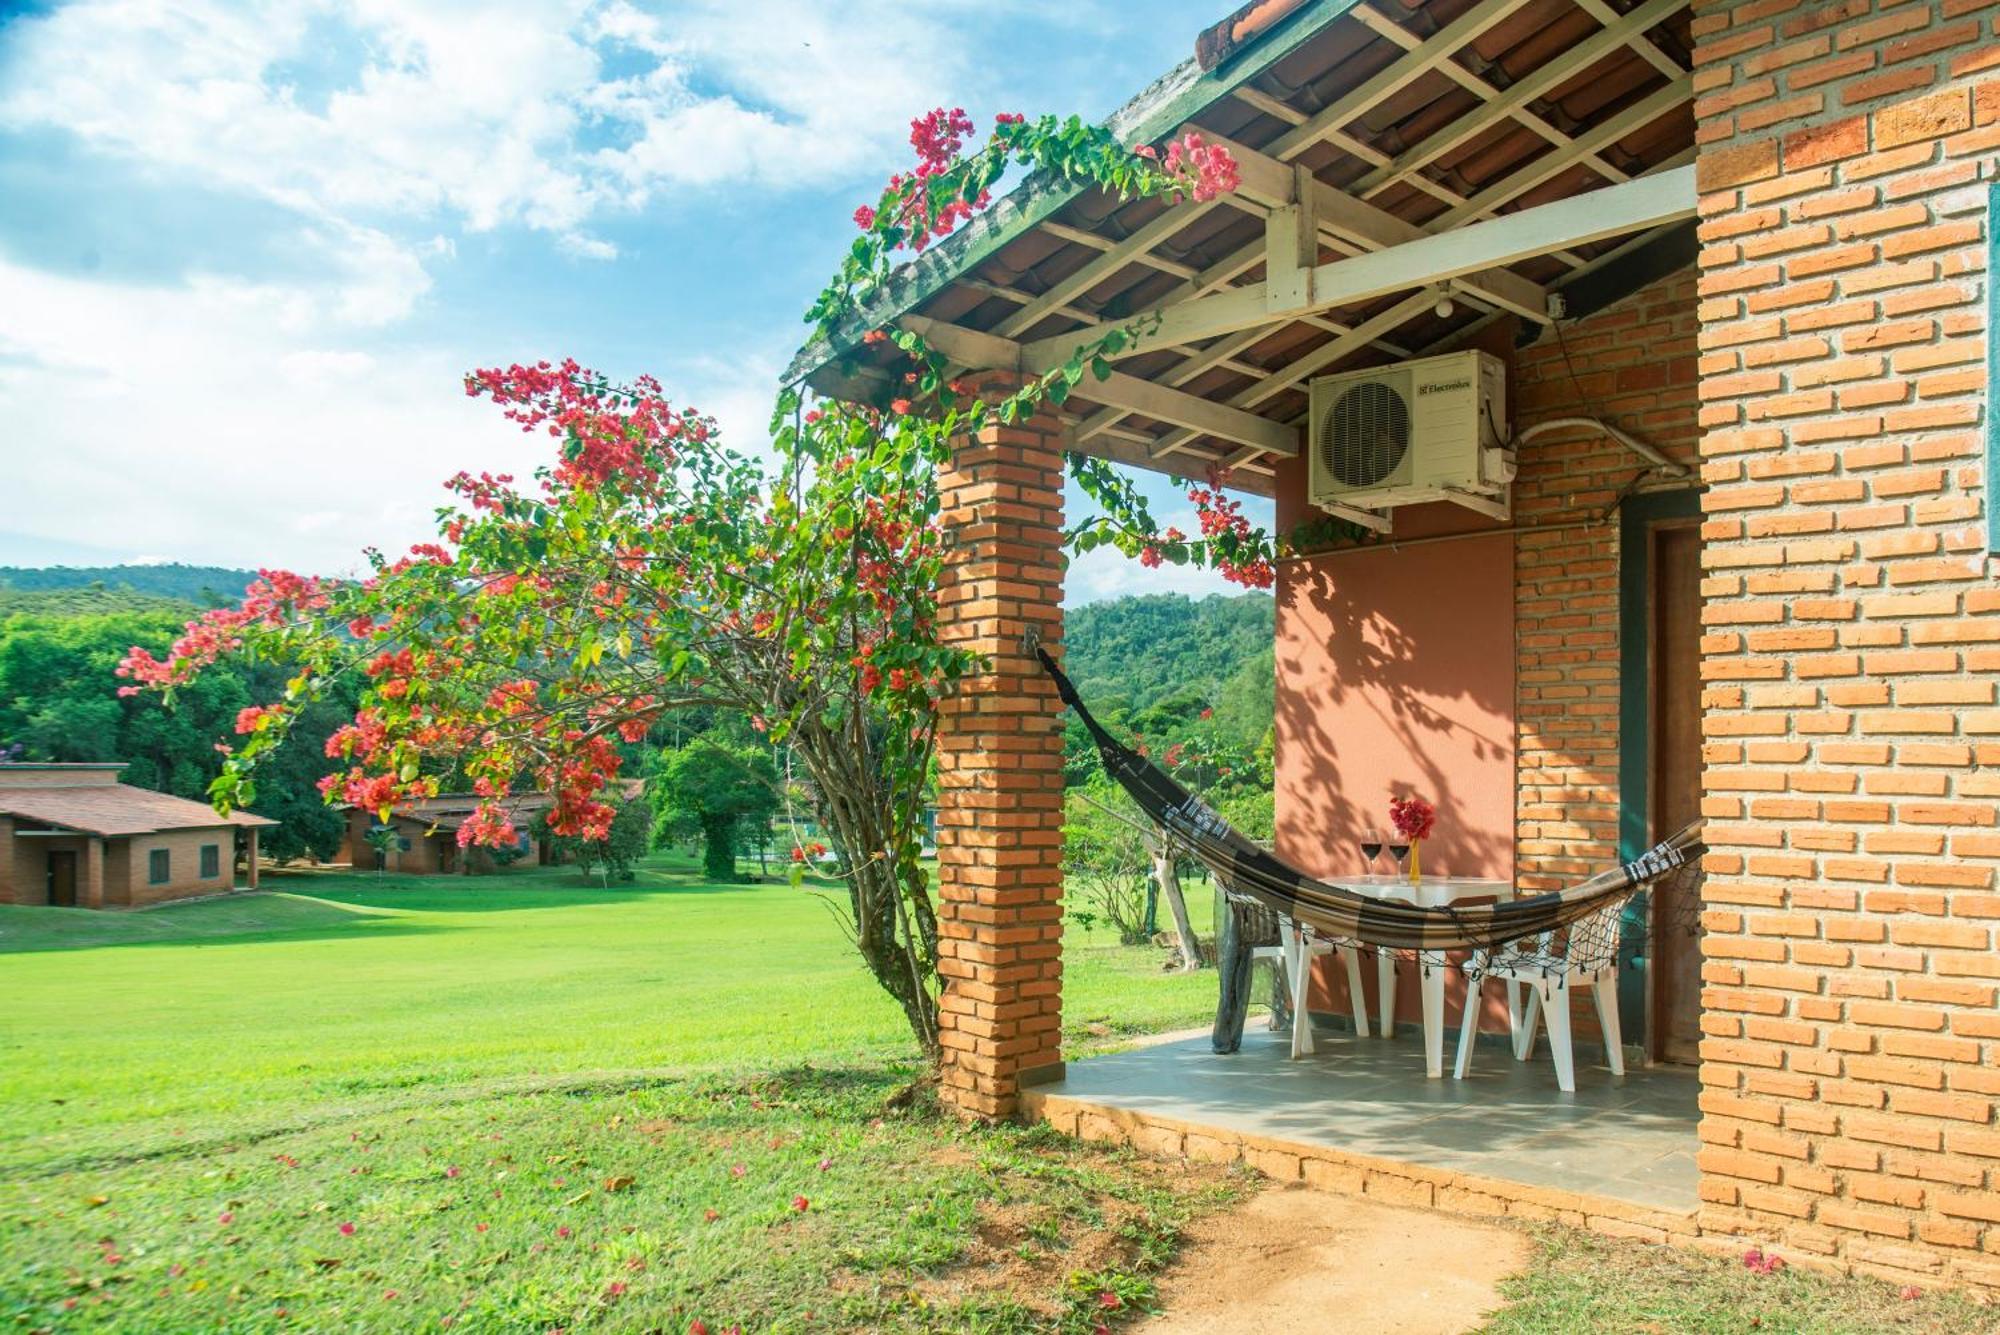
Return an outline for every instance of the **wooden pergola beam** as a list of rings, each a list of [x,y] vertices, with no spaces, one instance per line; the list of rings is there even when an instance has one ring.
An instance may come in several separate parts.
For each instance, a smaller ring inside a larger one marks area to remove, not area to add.
[[[1023,344],[1022,367],[1037,372],[1065,361],[1075,347],[1095,341],[1113,329],[1140,325],[1139,335],[1116,355],[1123,357],[1154,348],[1193,342],[1492,269],[1543,254],[1691,216],[1696,206],[1692,168],[1682,167],[1446,231],[1421,236],[1373,253],[1317,265],[1311,270],[1310,297],[1299,309],[1276,314],[1269,309],[1265,284],[1258,283],[1182,302],[1130,319],[1107,322]]]
[[[1113,406],[1202,434],[1257,448],[1262,453],[1290,456],[1299,452],[1299,433],[1297,428],[1116,370],[1103,379],[1088,373],[1073,392],[1090,401]],[[1024,356],[1024,346],[1012,339],[921,316],[905,316],[900,323],[956,363],[975,368],[1011,370],[1034,374],[1043,374],[1068,358],[1041,365]]]

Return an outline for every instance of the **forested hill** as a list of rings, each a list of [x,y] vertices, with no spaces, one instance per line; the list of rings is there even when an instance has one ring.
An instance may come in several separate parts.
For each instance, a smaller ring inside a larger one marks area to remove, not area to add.
[[[1237,596],[1211,595],[1198,601],[1179,594],[1128,597],[1088,605],[1068,611],[1065,620],[1065,665],[1093,712],[1146,731],[1204,707],[1215,708],[1214,722],[1244,747],[1256,747],[1272,725],[1275,602],[1268,594],[1250,593]]]
[[[60,611],[64,594],[75,594],[76,612],[109,610],[102,595],[119,591],[205,607],[236,602],[256,575],[251,571],[219,567],[176,564],[89,567],[0,567],[0,601],[32,594],[35,611]]]

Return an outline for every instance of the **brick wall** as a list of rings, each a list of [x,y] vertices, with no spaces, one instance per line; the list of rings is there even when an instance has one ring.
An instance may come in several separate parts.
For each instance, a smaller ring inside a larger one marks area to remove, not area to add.
[[[1703,1227],[1778,1239],[1788,1251],[1892,1276],[2000,1286],[2000,1016],[1996,1016],[2000,763],[2000,600],[1983,551],[1984,188],[2000,145],[2000,43],[1993,1],[1699,4],[1696,9],[1701,211],[1701,387],[1706,481],[1705,803],[1711,847],[1703,1056]]]
[[[938,875],[941,1072],[942,1094],[963,1116],[1000,1119],[1016,1112],[1020,1084],[1061,1070],[1061,714],[1050,681],[1023,641],[1031,625],[1053,655],[1061,652],[1062,427],[1046,412],[1021,425],[994,425],[961,442],[939,482],[950,556],[941,598],[943,639],[985,657],[989,667],[966,680],[941,709],[939,748]]]
[[[164,832],[110,841],[107,859],[106,905],[137,907],[169,900],[228,891],[234,886],[234,826]],[[161,849],[169,854],[169,877],[165,884],[151,884],[149,874],[150,853]],[[218,873],[212,877],[201,876],[200,849],[208,844],[218,847]],[[122,894],[115,884],[115,870],[122,858],[124,869]]]
[[[1619,850],[1619,523],[1612,507],[1650,465],[1597,431],[1573,431],[1534,440],[1522,448],[1512,504],[1516,524],[1552,526],[1544,532],[1523,533],[1516,538],[1517,868],[1523,886],[1551,889],[1595,873],[1617,859]],[[1513,353],[1508,387],[1515,429],[1566,416],[1600,416],[1682,462],[1696,460],[1696,330],[1694,275],[1687,270]]]

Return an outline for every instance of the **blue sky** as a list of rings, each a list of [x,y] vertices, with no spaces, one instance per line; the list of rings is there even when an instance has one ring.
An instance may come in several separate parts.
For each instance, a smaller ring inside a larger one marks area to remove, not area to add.
[[[94,0],[25,7],[0,1],[0,564],[166,559],[346,572],[366,544],[395,548],[427,536],[440,480],[463,468],[529,471],[540,448],[458,390],[467,367],[568,355],[620,376],[651,370],[676,398],[714,413],[737,444],[759,440],[772,385],[803,331],[798,317],[851,234],[851,210],[908,161],[907,122],[933,105],[963,105],[982,123],[996,111],[1105,113],[1191,51],[1195,33],[1228,7],[1219,0],[1016,0],[683,1],[365,0],[223,5],[196,0]],[[1072,602],[1139,590],[1223,588],[1202,574],[1143,569],[1102,551],[1072,569]],[[1194,527],[1162,478],[1149,484],[1162,519]]]

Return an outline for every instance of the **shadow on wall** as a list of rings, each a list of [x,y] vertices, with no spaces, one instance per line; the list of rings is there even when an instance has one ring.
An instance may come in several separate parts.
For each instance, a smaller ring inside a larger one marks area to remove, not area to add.
[[[1370,827],[1387,832],[1390,798],[1418,794],[1437,806],[1437,827],[1422,856],[1426,872],[1512,877],[1515,857],[1515,657],[1512,535],[1496,534],[1399,550],[1389,547],[1288,564],[1278,588],[1278,846],[1283,857],[1322,877],[1363,870],[1358,838]]]

